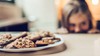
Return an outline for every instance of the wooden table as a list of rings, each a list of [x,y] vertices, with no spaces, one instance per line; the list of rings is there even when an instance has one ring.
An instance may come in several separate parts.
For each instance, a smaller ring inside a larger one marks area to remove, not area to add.
[[[36,55],[41,56],[94,56],[94,41],[98,39],[99,37],[100,39],[100,35],[98,34],[68,34],[64,35],[61,35],[65,41],[64,44],[60,45],[61,46],[56,46],[56,47],[43,50],[35,52],[21,53],[10,53],[0,52],[0,56],[38,56]],[[66,48],[67,46],[67,50]]]

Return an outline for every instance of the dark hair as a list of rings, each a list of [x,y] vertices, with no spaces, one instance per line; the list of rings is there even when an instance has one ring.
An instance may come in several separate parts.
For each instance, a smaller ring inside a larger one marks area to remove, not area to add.
[[[75,0],[67,4],[66,5],[62,11],[62,25],[65,29],[66,27],[69,32],[69,27],[68,29],[69,25],[69,18],[74,14],[78,13],[79,11],[86,15],[88,19],[89,23],[89,30],[93,27],[92,22],[92,16],[89,10],[87,3],[83,0]]]

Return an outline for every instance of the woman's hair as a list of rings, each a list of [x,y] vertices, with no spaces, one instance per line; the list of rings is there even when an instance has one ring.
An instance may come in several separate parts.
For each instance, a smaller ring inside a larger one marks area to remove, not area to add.
[[[72,1],[65,5],[65,6],[62,11],[62,25],[65,29],[66,27],[69,32],[69,21],[70,17],[74,14],[76,14],[80,12],[87,16],[89,23],[89,29],[93,28],[92,27],[92,16],[89,10],[87,3],[86,4],[85,0],[74,0]]]

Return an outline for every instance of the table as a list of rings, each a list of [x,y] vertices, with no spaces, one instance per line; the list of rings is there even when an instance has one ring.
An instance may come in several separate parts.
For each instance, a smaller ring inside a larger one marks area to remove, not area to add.
[[[65,41],[66,46],[67,44],[67,49],[64,51],[60,53],[53,54],[49,55],[45,55],[46,56],[94,56],[95,55],[94,52],[94,44],[95,40],[99,39],[100,37],[100,35],[98,34],[68,34],[66,35],[62,35]],[[44,55],[43,55],[43,56],[44,56]]]
[[[63,51],[60,51],[56,53],[52,53],[54,51],[56,50],[57,52],[61,47],[59,48],[55,47],[55,48],[51,50],[52,49],[48,49],[49,53],[50,51],[51,53],[50,53],[46,54],[48,53],[45,54],[46,51],[40,51],[40,53],[44,53],[44,54],[40,55],[37,56],[95,56],[94,55],[94,41],[100,38],[100,35],[98,34],[64,34],[66,35],[61,35],[63,38],[65,42],[64,43],[67,47],[68,48],[64,50],[63,47],[63,45],[61,50],[63,50]],[[20,54],[18,53],[15,55],[13,54],[15,53],[9,53],[11,54],[7,53],[0,52],[0,56],[36,56],[38,55],[36,54],[37,55],[30,53],[32,54],[28,53],[24,53]]]

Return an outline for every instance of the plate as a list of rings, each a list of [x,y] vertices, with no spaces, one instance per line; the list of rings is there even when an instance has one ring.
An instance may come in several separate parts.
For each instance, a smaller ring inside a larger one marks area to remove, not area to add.
[[[1,49],[0,47],[0,51],[13,52],[24,52],[33,51],[37,51],[49,48],[54,47],[60,45],[64,43],[64,41],[60,35],[58,35],[54,34],[56,38],[60,38],[61,40],[60,41],[53,44],[50,44],[46,46],[38,47],[32,48],[28,48],[16,49]]]

